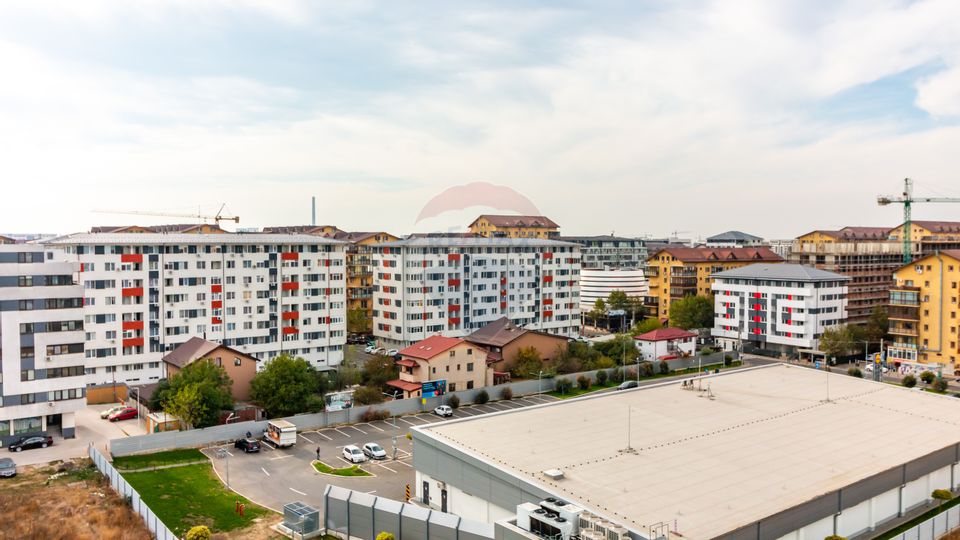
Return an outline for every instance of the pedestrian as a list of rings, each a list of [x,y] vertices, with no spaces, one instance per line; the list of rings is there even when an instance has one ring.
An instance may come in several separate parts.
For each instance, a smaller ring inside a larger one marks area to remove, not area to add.
[[[316,460],[319,461],[320,459],[320,449],[319,445],[316,449]]]

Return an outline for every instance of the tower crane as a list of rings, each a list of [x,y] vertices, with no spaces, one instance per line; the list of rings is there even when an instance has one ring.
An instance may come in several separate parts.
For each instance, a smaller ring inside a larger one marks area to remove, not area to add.
[[[223,203],[215,215],[192,214],[182,213],[173,213],[146,211],[112,210],[95,210],[96,213],[133,215],[154,216],[170,217],[191,218],[200,219],[205,221],[212,220],[219,226],[221,221],[232,221],[239,224],[240,218],[239,216],[222,215],[227,204]]]
[[[901,196],[879,196],[877,199],[878,205],[883,206],[894,204],[903,204],[904,210],[903,237],[903,264],[909,264],[912,260],[911,238],[912,226],[911,214],[913,203],[960,203],[960,198],[956,197],[913,197],[913,180],[909,178],[904,178],[904,190]]]

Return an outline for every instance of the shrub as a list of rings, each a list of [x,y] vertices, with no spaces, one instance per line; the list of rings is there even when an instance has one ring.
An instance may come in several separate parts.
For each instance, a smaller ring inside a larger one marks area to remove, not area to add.
[[[847,540],[847,538],[842,536],[836,535],[828,535],[830,536],[826,536],[824,540]]]
[[[395,536],[391,533],[387,532],[383,531],[385,532],[381,532],[376,536],[376,540],[395,540]]]
[[[610,378],[616,382],[620,382],[624,380],[624,371],[618,367],[613,370]]]
[[[452,395],[447,398],[446,404],[450,406],[451,408],[456,409],[459,407],[460,403],[460,399],[457,395]]]
[[[669,364],[666,360],[662,360],[659,364],[659,370],[661,374],[669,374],[670,370]]]
[[[489,395],[486,390],[481,390],[474,399],[474,403],[482,405],[489,401]]]
[[[577,385],[581,390],[585,390],[589,389],[591,381],[588,377],[582,375],[577,377],[576,381]]]
[[[357,388],[354,392],[353,397],[355,402],[360,405],[366,405],[382,403],[384,401],[384,397],[378,388],[367,386]]]
[[[852,367],[847,370],[847,374],[853,377],[861,378],[863,377],[863,373],[862,372],[859,368],[855,367]]]
[[[938,506],[944,502],[948,501],[953,499],[953,494],[949,490],[943,489],[935,489],[931,494],[932,498],[938,501]]]
[[[912,375],[906,375],[902,381],[902,385],[908,388],[912,388],[916,386],[918,380]]]
[[[203,525],[193,526],[187,533],[185,539],[188,540],[209,540],[211,537],[211,531],[207,526]]]
[[[637,378],[637,370],[632,368],[630,369],[625,370],[624,375],[624,380],[636,380]]]
[[[730,354],[726,354],[724,357],[724,366],[728,367],[732,365],[733,361],[733,356]]]
[[[926,384],[931,384],[935,380],[936,376],[933,372],[929,371],[923,371],[920,375],[920,379]]]
[[[363,412],[360,418],[361,422],[369,422],[386,420],[390,418],[391,416],[389,412],[385,410],[379,410],[369,409]]]
[[[556,391],[562,394],[568,393],[572,389],[573,383],[569,378],[565,377],[561,377],[556,380],[555,387],[555,391]]]
[[[652,363],[648,361],[640,362],[640,377],[650,377],[654,375],[654,367]]]
[[[709,347],[703,347],[699,352],[699,354],[703,356],[707,356],[715,353],[716,351],[713,349]]]
[[[618,364],[612,359],[606,356],[602,356],[593,363],[593,369],[608,369],[613,367]]]
[[[933,388],[936,392],[943,393],[947,392],[948,386],[948,381],[944,378],[940,377],[935,380],[933,384]]]
[[[412,434],[409,432],[407,432],[405,436],[408,440],[412,440]]]
[[[596,378],[598,385],[604,385],[606,382],[608,378],[608,374],[606,370],[600,369],[596,374]]]
[[[501,390],[500,395],[501,399],[506,400],[512,400],[513,396],[513,392],[511,388],[509,387],[505,387]]]

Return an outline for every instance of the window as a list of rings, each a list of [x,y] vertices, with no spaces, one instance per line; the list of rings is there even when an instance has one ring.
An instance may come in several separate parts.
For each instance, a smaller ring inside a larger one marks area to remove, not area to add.
[[[449,357],[454,357],[455,355],[455,351],[453,350],[452,349],[449,353]]]
[[[35,380],[35,370],[31,369],[21,370],[21,381],[31,381]]]
[[[23,418],[14,420],[13,434],[16,435],[42,430],[42,424],[41,417],[35,417]],[[28,403],[33,403],[33,399]],[[33,397],[31,393],[30,397]]]
[[[470,362],[471,363],[467,363],[467,371],[470,372],[474,371],[474,363]]]
[[[31,404],[35,403],[35,395],[31,393],[32,394],[22,394],[21,397],[21,405],[24,405]]]
[[[455,392],[456,390],[456,383],[450,383],[449,387],[449,391],[451,392]]]
[[[235,357],[234,361],[234,365],[237,366],[241,366],[241,360],[239,357]]]
[[[472,381],[468,381],[467,384],[467,389],[473,389],[474,385],[474,382]]]

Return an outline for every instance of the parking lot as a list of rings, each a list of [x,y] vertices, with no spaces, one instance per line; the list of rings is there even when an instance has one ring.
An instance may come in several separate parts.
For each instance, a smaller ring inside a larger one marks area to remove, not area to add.
[[[204,453],[209,456],[220,479],[236,492],[257,503],[279,512],[285,503],[301,501],[322,509],[323,493],[328,483],[334,485],[400,500],[404,500],[406,484],[414,491],[414,471],[412,465],[412,442],[405,437],[412,427],[446,420],[428,412],[383,421],[353,424],[298,433],[296,446],[285,449],[277,449],[264,445],[260,453],[245,454],[231,444],[204,449]],[[374,476],[368,477],[344,477],[318,473],[312,466],[319,448],[320,460],[335,469],[352,465],[341,456],[343,447],[350,444],[359,447],[368,442],[378,443],[387,453],[387,460],[368,461],[360,467]],[[455,411],[453,418],[463,418],[506,411],[549,402],[557,399],[550,396],[529,396],[508,401],[498,401],[480,405],[463,406]],[[226,449],[225,457],[217,458],[217,448]]]

